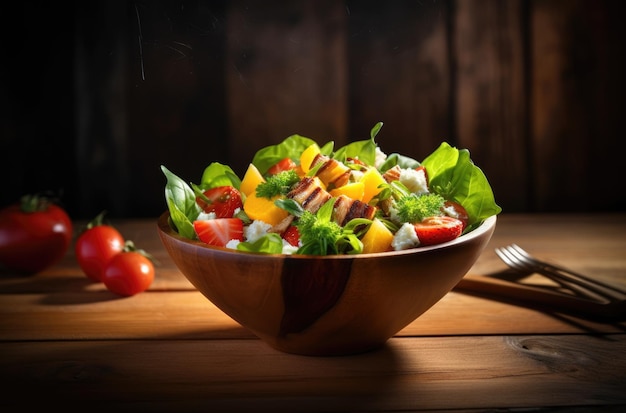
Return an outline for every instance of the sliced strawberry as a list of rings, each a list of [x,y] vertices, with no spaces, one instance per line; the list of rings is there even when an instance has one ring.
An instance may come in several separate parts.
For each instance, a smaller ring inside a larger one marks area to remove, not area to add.
[[[243,205],[240,192],[235,188],[231,186],[220,186],[203,191],[204,197],[197,197],[196,201],[203,210],[204,212],[209,213],[214,212],[217,218],[232,218],[238,208],[242,209]]]
[[[286,240],[290,244],[297,247],[299,244],[300,235],[296,226],[295,225],[291,225],[285,231],[282,235],[282,238]]]
[[[218,219],[201,220],[197,220],[193,222],[194,229],[200,240],[210,245],[219,246],[224,246],[231,240],[236,240],[243,241],[243,221],[237,218],[216,218]]]
[[[284,158],[268,169],[267,174],[270,175],[274,175],[284,171],[288,171],[289,170],[294,169],[298,166],[297,165],[293,160],[288,157]]]
[[[434,217],[429,217],[418,223],[414,224],[415,230],[421,246],[434,245],[453,240],[461,235],[463,228],[463,223],[461,220],[447,216],[438,216]]]

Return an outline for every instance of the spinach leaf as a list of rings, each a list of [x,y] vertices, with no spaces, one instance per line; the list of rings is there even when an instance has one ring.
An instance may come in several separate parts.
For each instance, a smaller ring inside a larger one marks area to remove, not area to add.
[[[262,174],[266,173],[270,167],[274,165],[281,160],[288,157],[297,162],[299,162],[299,158],[303,151],[311,145],[316,143],[315,141],[309,138],[298,135],[292,135],[287,138],[278,144],[265,147],[256,152],[253,158],[252,163]]]
[[[370,139],[367,140],[355,141],[348,144],[339,149],[334,153],[333,158],[341,162],[345,162],[347,158],[354,158],[362,161],[369,165],[375,165],[376,159],[376,151],[377,145],[375,141],[375,138],[383,126],[383,122],[379,122],[370,130]]]
[[[204,169],[201,181],[199,186],[204,190],[220,186],[232,186],[239,189],[241,184],[241,180],[231,168],[218,162],[214,162]]]
[[[165,189],[165,196],[169,211],[171,220],[181,236],[192,239],[196,237],[192,222],[200,214],[200,208],[196,201],[195,193],[189,185],[162,165],[161,169],[168,180]]]
[[[470,218],[470,225],[482,222],[485,218],[501,213],[501,208],[496,203],[492,189],[482,170],[471,161],[469,151],[465,149],[460,150],[451,146],[444,141],[436,150],[423,160],[422,165],[426,168],[429,179],[429,185],[433,192],[440,194],[445,198],[461,204],[466,210]]]
[[[355,158],[360,160],[369,165],[374,165],[376,158],[376,144],[372,138],[368,140],[354,141],[344,146],[336,151],[332,157],[338,161],[344,162],[349,158]]]

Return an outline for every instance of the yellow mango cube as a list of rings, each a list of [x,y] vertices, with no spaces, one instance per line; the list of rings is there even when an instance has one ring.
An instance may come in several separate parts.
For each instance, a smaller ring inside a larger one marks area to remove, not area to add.
[[[265,180],[260,172],[253,164],[249,164],[248,168],[241,182],[240,190],[244,195],[248,196],[257,189],[256,188],[260,183],[265,182]]]
[[[363,244],[363,253],[368,253],[383,252],[393,250],[391,245],[393,238],[393,234],[379,219],[375,218],[370,226],[370,227],[361,240]]]
[[[364,184],[364,193],[363,197],[362,202],[368,203],[373,198],[382,190],[379,186],[386,183],[386,182],[382,175],[374,168],[369,168],[363,175],[360,181]]]
[[[247,197],[244,206],[244,210],[250,219],[262,221],[273,226],[279,223],[288,216],[288,212],[285,210],[275,205],[274,202],[278,197],[271,199],[256,196],[256,191],[252,191]]]
[[[341,195],[345,195],[352,199],[362,201],[364,196],[364,188],[365,186],[363,182],[359,181],[359,182],[350,183],[343,186],[339,187],[333,189],[329,192],[331,196],[335,197],[339,197]]]
[[[302,153],[300,157],[300,167],[305,174],[309,172],[312,163],[315,157],[320,153],[320,147],[316,144],[312,144],[306,149]]]

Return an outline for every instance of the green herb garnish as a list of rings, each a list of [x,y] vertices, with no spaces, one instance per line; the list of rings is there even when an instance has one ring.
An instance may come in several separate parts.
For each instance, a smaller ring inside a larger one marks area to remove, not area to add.
[[[300,177],[297,175],[296,171],[292,169],[293,170],[282,171],[274,175],[268,177],[265,182],[259,184],[256,189],[256,196],[271,199],[279,195],[286,195],[291,189],[293,185],[300,181]]]
[[[330,199],[314,214],[305,210],[300,213],[295,223],[298,229],[302,246],[298,249],[297,254],[314,255],[351,254],[361,253],[363,245],[354,232],[355,228],[360,227],[370,221],[363,219],[355,220],[342,227],[332,220],[332,215],[335,199]]]

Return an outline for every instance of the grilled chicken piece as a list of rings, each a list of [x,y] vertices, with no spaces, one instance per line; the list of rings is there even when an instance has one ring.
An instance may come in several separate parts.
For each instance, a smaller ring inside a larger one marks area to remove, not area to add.
[[[310,177],[306,177],[296,184],[286,196],[296,201],[306,210],[312,213],[314,213],[327,201],[331,198],[330,194],[320,186],[317,179]],[[279,223],[274,226],[268,231],[282,234],[291,224],[295,218],[293,215],[289,215]]]
[[[389,183],[400,179],[401,172],[401,168],[399,165],[395,165],[395,166],[389,169],[383,174],[383,178]]]
[[[327,201],[331,198],[331,195],[319,185],[318,179],[310,177],[305,177],[293,187],[286,197],[294,200],[300,204],[304,209],[312,213],[314,213]],[[268,232],[280,233],[282,234],[291,224],[295,218],[293,215],[289,215],[277,224],[272,227]]]
[[[332,219],[341,226],[345,226],[349,221],[355,218],[360,218],[373,219],[376,212],[376,208],[358,200],[355,200],[345,195],[340,195],[335,202],[334,206]]]
[[[311,166],[313,168],[320,164],[321,164],[315,175],[328,187],[339,187],[348,183],[350,178],[351,170],[344,164],[323,154],[318,154],[314,159]]]
[[[288,228],[292,223],[295,218],[295,216],[290,214],[282,220],[277,224],[276,224],[269,229],[268,232],[281,234],[282,235]]]
[[[314,213],[327,201],[331,198],[331,195],[319,185],[315,178],[309,177],[305,177],[293,187],[291,191],[287,194],[287,198],[293,199],[297,202],[306,210],[312,213]]]

